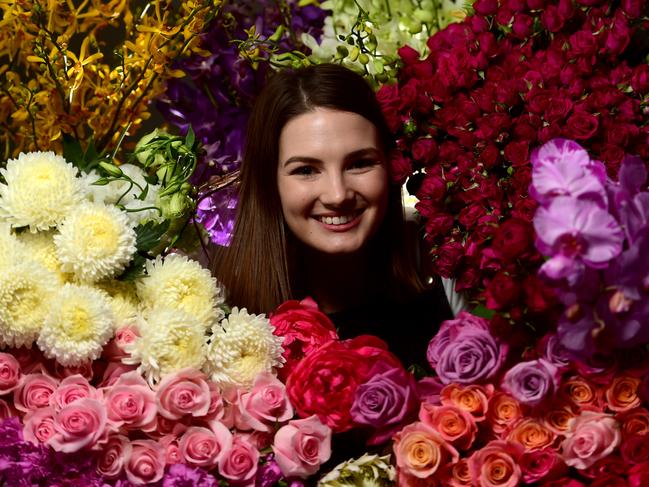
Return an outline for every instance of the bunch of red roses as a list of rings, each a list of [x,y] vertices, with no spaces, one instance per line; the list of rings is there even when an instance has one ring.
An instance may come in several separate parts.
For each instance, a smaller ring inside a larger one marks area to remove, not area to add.
[[[557,136],[576,140],[605,163],[609,176],[615,178],[625,153],[649,157],[649,67],[644,59],[649,51],[645,0],[606,2],[599,0],[478,0],[473,4],[474,14],[432,36],[428,42],[431,53],[423,61],[409,46],[399,50],[404,63],[398,84],[383,87],[378,93],[388,123],[397,136],[397,146],[391,161],[393,179],[402,182],[408,178],[408,187],[419,198],[416,207],[425,222],[425,238],[430,245],[433,270],[442,276],[457,278],[456,290],[498,312],[492,319],[493,330],[511,329],[506,324],[522,320],[547,324],[546,314],[553,306],[552,292],[535,276],[542,259],[534,248],[532,218],[537,205],[527,194],[531,179],[530,150]]]

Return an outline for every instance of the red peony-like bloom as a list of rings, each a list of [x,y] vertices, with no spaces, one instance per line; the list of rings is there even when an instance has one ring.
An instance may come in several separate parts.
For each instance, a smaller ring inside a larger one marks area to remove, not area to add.
[[[278,369],[278,376],[284,382],[289,374],[304,357],[318,349],[322,345],[338,338],[334,325],[328,317],[318,309],[317,304],[310,298],[306,298],[301,301],[293,300],[287,301],[280,305],[270,316],[270,322],[275,327],[274,334],[284,337],[283,345],[286,362],[282,368]]]
[[[286,385],[290,400],[299,416],[303,418],[316,414],[322,422],[331,427],[334,432],[343,432],[354,426],[350,412],[358,386],[366,382],[373,367],[379,362],[383,362],[390,368],[398,368],[402,366],[397,358],[387,350],[387,345],[381,340],[373,336],[363,335],[350,340],[329,342],[307,356],[296,366],[288,377]]]

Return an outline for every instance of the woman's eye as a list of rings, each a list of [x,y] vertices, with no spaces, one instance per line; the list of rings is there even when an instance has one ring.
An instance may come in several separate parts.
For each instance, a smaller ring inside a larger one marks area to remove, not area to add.
[[[349,167],[351,169],[361,169],[373,166],[373,165],[377,164],[377,161],[373,159],[360,159],[351,163]]]
[[[315,174],[315,169],[311,166],[299,166],[291,171],[290,174],[292,175],[305,176],[309,176]]]

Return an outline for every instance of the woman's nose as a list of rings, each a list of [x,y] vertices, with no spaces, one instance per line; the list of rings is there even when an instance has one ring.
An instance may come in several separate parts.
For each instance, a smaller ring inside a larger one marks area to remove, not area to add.
[[[354,196],[354,192],[349,183],[342,174],[334,173],[323,179],[323,185],[321,189],[321,202],[325,205],[340,205],[348,201],[353,200]]]

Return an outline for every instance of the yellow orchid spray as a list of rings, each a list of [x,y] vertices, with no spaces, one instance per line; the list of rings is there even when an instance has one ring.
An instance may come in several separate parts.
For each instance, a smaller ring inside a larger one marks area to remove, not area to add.
[[[220,10],[220,0],[187,0],[180,3],[164,0],[137,2],[130,0],[15,0],[0,0],[2,15],[0,24],[0,161],[15,156],[22,151],[51,150],[60,153],[65,138],[69,136],[80,142],[85,149],[93,143],[99,154],[111,154],[125,134],[132,135],[149,116],[148,103],[163,91],[165,79],[185,76],[182,71],[174,68],[174,61],[185,54],[199,53],[198,36]]]

